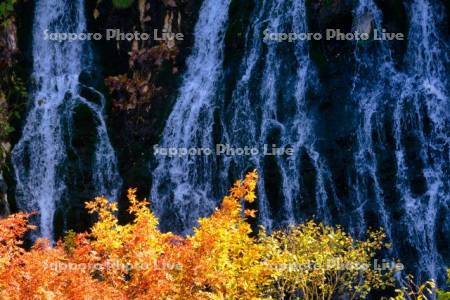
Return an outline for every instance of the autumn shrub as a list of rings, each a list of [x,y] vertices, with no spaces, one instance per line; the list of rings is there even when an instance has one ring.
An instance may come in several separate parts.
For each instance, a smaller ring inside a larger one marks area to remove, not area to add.
[[[396,294],[391,300],[415,299],[420,300],[435,299],[435,295],[437,294],[436,285],[434,280],[429,280],[421,284],[417,284],[412,275],[407,275],[405,279],[401,283],[401,287],[395,290]]]
[[[337,296],[343,296],[347,299],[360,299],[366,297],[371,290],[378,289],[383,289],[393,284],[392,275],[393,269],[382,270],[372,265],[377,252],[383,248],[384,233],[380,231],[369,232],[367,241],[356,241],[339,227],[335,228],[312,222],[306,223],[289,229],[289,230],[276,232],[267,238],[270,244],[266,248],[271,249],[271,255],[267,261],[275,270],[271,273],[272,281],[266,289],[274,299],[283,299],[300,297],[304,299],[333,299]]]
[[[439,290],[437,293],[438,297],[439,300],[450,300],[450,291]],[[450,288],[450,269],[448,269],[447,274],[448,277],[447,282],[448,287],[446,288]]]
[[[311,222],[268,234],[261,228],[258,233],[253,232],[247,219],[255,217],[256,211],[243,209],[243,202],[255,202],[256,172],[251,172],[244,180],[236,182],[217,210],[209,217],[200,220],[192,235],[184,237],[158,230],[158,221],[149,208],[149,202],[137,200],[135,190],[129,190],[128,197],[130,204],[129,211],[134,220],[128,224],[120,224],[116,216],[117,205],[104,198],[98,198],[86,204],[90,213],[97,215],[98,220],[88,233],[68,232],[63,240],[53,245],[44,240],[38,240],[32,248],[26,251],[22,246],[21,239],[27,230],[34,228],[27,224],[28,214],[16,214],[0,222],[0,299],[308,299],[363,298],[375,289],[381,289],[392,284],[392,270],[379,270],[371,266],[372,259],[383,247],[384,234],[380,231],[369,232],[366,241],[355,240],[341,229]]]

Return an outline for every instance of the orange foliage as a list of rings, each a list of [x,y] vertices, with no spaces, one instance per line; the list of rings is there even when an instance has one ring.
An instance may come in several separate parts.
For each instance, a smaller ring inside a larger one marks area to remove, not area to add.
[[[221,205],[210,217],[199,220],[199,225],[191,236],[185,237],[159,232],[157,219],[150,210],[148,202],[136,200],[136,190],[130,189],[128,193],[130,204],[129,212],[134,218],[132,223],[120,225],[116,217],[117,205],[99,197],[86,205],[89,212],[98,215],[98,220],[89,233],[76,234],[70,231],[63,240],[52,246],[46,240],[38,240],[28,252],[23,249],[20,239],[32,226],[27,224],[28,214],[16,214],[0,222],[0,299],[264,299],[274,299],[280,295],[295,298],[302,293],[306,299],[308,289],[303,288],[302,283],[317,280],[318,285],[314,292],[333,296],[341,292],[351,282],[363,282],[361,275],[368,279],[358,290],[366,293],[382,279],[383,274],[369,271],[365,273],[339,271],[343,281],[327,286],[326,276],[335,274],[328,271],[306,273],[301,276],[289,273],[273,266],[301,262],[312,263],[326,259],[323,253],[329,253],[329,257],[348,254],[355,259],[369,260],[375,251],[381,248],[380,238],[375,238],[376,242],[356,243],[348,236],[330,227],[316,226],[313,222],[290,232],[279,232],[269,237],[263,230],[255,237],[246,219],[256,215],[254,210],[242,210],[242,201],[254,202],[257,179],[257,172],[250,172],[243,181],[237,181]],[[310,245],[312,253],[302,247],[305,243]],[[294,247],[286,247],[286,240],[292,241]],[[280,291],[281,284],[290,288]]]

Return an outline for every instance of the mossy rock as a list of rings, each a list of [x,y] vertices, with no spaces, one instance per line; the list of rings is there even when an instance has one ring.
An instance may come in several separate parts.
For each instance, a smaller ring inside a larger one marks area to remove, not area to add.
[[[114,7],[120,9],[126,9],[132,6],[134,2],[134,0],[112,0]]]

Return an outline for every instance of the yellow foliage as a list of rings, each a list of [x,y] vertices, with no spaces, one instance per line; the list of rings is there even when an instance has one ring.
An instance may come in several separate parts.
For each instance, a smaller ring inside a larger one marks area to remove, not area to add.
[[[47,241],[39,240],[29,252],[22,249],[19,239],[28,229],[25,215],[18,214],[0,222],[0,299],[320,299],[330,299],[334,297],[363,298],[373,289],[380,289],[392,284],[392,272],[373,270],[370,264],[375,255],[383,246],[384,234],[380,231],[369,232],[366,241],[356,241],[341,229],[312,222],[267,234],[262,228],[255,234],[246,219],[256,217],[256,210],[243,210],[242,203],[255,201],[255,191],[258,177],[256,172],[251,172],[241,181],[237,181],[223,200],[222,204],[210,217],[199,219],[199,225],[191,236],[184,237],[159,231],[157,219],[150,210],[147,201],[137,201],[135,189],[128,190],[129,212],[134,218],[130,224],[121,225],[116,217],[117,205],[99,197],[85,205],[90,212],[99,216],[89,233],[76,234],[69,232],[64,240],[51,247]]]
[[[396,300],[411,299],[424,300],[433,299],[436,291],[436,285],[434,281],[430,280],[420,285],[416,284],[412,275],[408,275],[403,283],[401,288],[396,289],[396,296],[389,299],[390,300]]]

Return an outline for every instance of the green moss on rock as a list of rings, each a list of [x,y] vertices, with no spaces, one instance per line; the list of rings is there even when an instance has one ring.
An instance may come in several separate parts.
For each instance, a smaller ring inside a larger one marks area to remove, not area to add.
[[[124,9],[131,7],[134,2],[134,0],[114,0],[112,1],[115,8]]]

